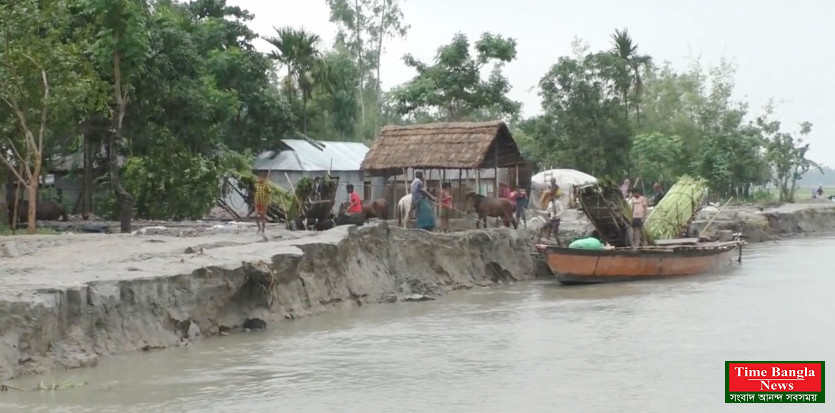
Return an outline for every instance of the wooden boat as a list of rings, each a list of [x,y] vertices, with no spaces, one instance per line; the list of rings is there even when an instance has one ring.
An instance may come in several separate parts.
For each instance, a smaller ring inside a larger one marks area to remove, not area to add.
[[[735,261],[741,262],[742,241],[693,243],[688,241],[679,243],[669,242],[665,245],[634,248],[626,247],[617,247],[600,250],[591,250],[561,247],[550,245],[537,245],[537,250],[545,256],[547,264],[561,284],[581,284],[640,280],[701,274],[715,271]]]
[[[739,238],[726,242],[703,242],[695,238],[680,239],[652,240],[644,231],[641,243],[648,246],[631,247],[628,230],[631,225],[631,218],[625,214],[629,209],[619,189],[612,185],[591,185],[579,189],[579,200],[581,209],[595,229],[598,238],[609,246],[601,250],[592,250],[562,247],[551,245],[536,245],[537,250],[544,256],[550,269],[562,284],[578,284],[638,280],[701,274],[714,271],[736,260],[741,262],[741,253],[744,242]]]

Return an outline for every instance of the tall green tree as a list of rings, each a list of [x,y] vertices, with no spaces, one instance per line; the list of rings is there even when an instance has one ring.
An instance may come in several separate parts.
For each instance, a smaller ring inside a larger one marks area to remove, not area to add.
[[[503,65],[516,59],[516,40],[485,32],[474,45],[475,53],[471,53],[471,46],[467,37],[460,33],[455,35],[451,43],[440,47],[432,65],[422,62],[409,55],[404,56],[404,62],[418,73],[415,77],[392,91],[392,99],[399,113],[405,115],[413,115],[419,111],[427,111],[438,119],[446,121],[457,121],[482,118],[486,115],[500,117],[511,117],[517,115],[522,105],[506,97],[511,86],[502,72]],[[487,81],[481,79],[482,69],[492,68]]]
[[[335,137],[341,140],[353,141],[357,139],[356,127],[359,116],[359,102],[356,82],[360,74],[353,58],[344,47],[336,47],[335,49],[324,54],[317,75],[318,79],[314,89],[313,104],[318,117],[315,123],[315,136]]]
[[[768,109],[766,115],[759,117],[756,123],[762,132],[765,139],[766,158],[771,169],[772,179],[779,192],[779,202],[794,202],[794,195],[798,182],[804,174],[813,168],[822,173],[822,167],[806,157],[810,146],[804,139],[811,132],[812,124],[808,122],[802,122],[796,138],[792,133],[782,132],[780,122],[767,119],[771,112]]]
[[[710,181],[712,193],[724,197],[745,197],[750,195],[752,186],[765,183],[769,177],[764,157],[763,140],[758,127],[745,121],[748,111],[747,104],[733,99],[735,67],[727,61],[706,68],[695,59],[685,71],[676,71],[668,64],[647,75],[643,99],[644,121],[638,127],[640,134],[660,133],[665,136],[677,136],[681,138],[681,158],[675,162],[678,172],[702,176]]]
[[[196,57],[198,61],[190,64],[200,69],[200,77],[211,77],[212,81],[206,82],[227,94],[231,94],[237,102],[230,118],[226,121],[215,123],[223,145],[227,148],[237,151],[253,150],[257,151],[272,148],[278,139],[295,131],[296,117],[286,97],[282,96],[273,81],[273,63],[270,58],[256,50],[252,42],[258,37],[247,25],[254,17],[251,13],[238,7],[228,6],[226,0],[200,0],[184,4],[172,5],[169,9],[178,11],[180,30],[184,31],[190,40],[185,44],[193,49],[188,54]],[[157,3],[157,11],[164,12]],[[199,61],[205,61],[205,68]]]
[[[330,10],[330,21],[337,24],[338,30],[336,45],[343,45],[353,55],[360,75],[357,81],[357,96],[359,100],[360,116],[359,120],[362,132],[375,134],[378,127],[379,115],[382,111],[383,102],[380,77],[381,69],[381,58],[386,40],[405,36],[409,27],[404,21],[400,0],[326,0]],[[369,114],[369,107],[373,108],[376,114]]]
[[[89,78],[91,72],[78,45],[65,40],[65,32],[70,21],[69,1],[60,0],[22,0],[18,2],[0,4],[0,43],[4,46],[0,54],[0,137],[0,168],[10,172],[25,186],[29,202],[27,232],[33,234],[36,228],[35,211],[39,182],[49,149],[58,140],[54,128],[72,131],[76,123],[76,109],[95,110],[95,99],[88,96],[96,91]],[[5,184],[2,189],[5,196]]]
[[[94,20],[99,31],[95,34],[96,40],[92,47],[91,52],[104,78],[109,79],[112,85],[112,98],[110,102],[111,128],[107,136],[106,145],[108,157],[110,184],[119,206],[120,231],[126,233],[131,231],[132,211],[134,197],[126,191],[122,183],[120,173],[120,160],[125,152],[124,148],[127,142],[123,133],[123,127],[128,104],[132,89],[131,82],[138,76],[149,56],[149,40],[147,25],[150,9],[149,4],[143,0],[82,0],[86,11]]]
[[[630,101],[629,96],[632,91],[632,106],[634,107],[636,115],[636,122],[640,125],[640,105],[644,87],[642,72],[648,72],[652,66],[652,60],[651,56],[638,53],[638,44],[633,41],[632,37],[628,34],[628,29],[625,28],[621,30],[616,29],[614,34],[611,35],[612,43],[612,54],[620,58],[625,66],[618,74],[617,79],[617,85],[620,90],[627,119],[630,108]]]
[[[533,124],[525,125],[532,139],[539,142],[539,157],[551,163],[588,172],[598,176],[606,176],[617,180],[627,172],[630,147],[631,127],[622,114],[618,83],[622,63],[619,58],[607,52],[587,54],[579,58],[562,57],[552,66],[539,83],[543,113]]]
[[[404,23],[404,16],[398,0],[373,0],[371,10],[372,12],[371,17],[372,23],[369,30],[369,35],[371,40],[375,45],[375,49],[370,57],[372,64],[375,69],[375,94],[378,104],[382,103],[381,88],[381,59],[384,49],[384,44],[386,40],[392,38],[405,37],[410,27],[409,25]]]
[[[307,103],[312,94],[317,74],[320,69],[320,53],[317,46],[320,40],[318,35],[307,32],[303,29],[284,28],[275,28],[277,36],[265,39],[277,49],[270,53],[271,57],[287,68],[287,76],[286,80],[288,95],[297,88],[301,93],[303,126],[303,132],[307,134]]]

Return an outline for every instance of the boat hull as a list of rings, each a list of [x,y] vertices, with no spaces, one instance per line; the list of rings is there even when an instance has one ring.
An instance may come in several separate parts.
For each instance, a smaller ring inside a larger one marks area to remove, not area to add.
[[[541,249],[549,267],[559,281],[564,284],[580,284],[630,281],[682,276],[695,275],[713,272],[739,259],[741,243],[731,242],[727,243],[717,243],[707,246],[650,247],[642,248],[620,248],[605,250],[587,250],[548,246]]]

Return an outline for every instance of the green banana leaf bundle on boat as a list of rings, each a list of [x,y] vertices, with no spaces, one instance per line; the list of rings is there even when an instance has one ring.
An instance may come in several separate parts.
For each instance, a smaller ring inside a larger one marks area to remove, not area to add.
[[[672,186],[659,203],[651,211],[644,225],[644,229],[654,239],[670,239],[677,238],[688,226],[692,221],[696,212],[706,197],[709,183],[704,179],[696,179],[685,175],[680,178],[676,184]]]

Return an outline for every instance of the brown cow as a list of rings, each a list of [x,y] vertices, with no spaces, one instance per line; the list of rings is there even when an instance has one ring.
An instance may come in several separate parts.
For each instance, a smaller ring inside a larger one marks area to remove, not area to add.
[[[507,228],[512,223],[515,230],[518,226],[514,216],[515,210],[515,206],[510,200],[503,198],[488,198],[482,195],[470,191],[466,196],[471,201],[474,209],[478,215],[477,228],[479,228],[482,221],[485,228],[487,228],[486,217],[498,217],[502,218],[504,224]]]
[[[387,201],[383,198],[364,203],[362,209],[363,214],[365,215],[366,219],[371,218],[387,219]]]

